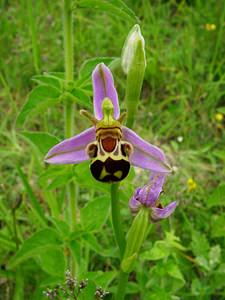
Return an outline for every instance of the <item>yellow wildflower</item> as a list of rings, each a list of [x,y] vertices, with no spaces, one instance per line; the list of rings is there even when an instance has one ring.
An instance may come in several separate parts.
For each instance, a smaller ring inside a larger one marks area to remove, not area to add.
[[[191,178],[190,177],[187,181],[188,191],[191,192],[197,188],[197,183]]]
[[[215,119],[218,123],[219,122],[223,121],[224,117],[225,116],[221,113],[216,113],[215,115]]]
[[[206,24],[205,25],[205,29],[208,31],[212,31],[216,30],[216,26],[217,25],[208,23]]]

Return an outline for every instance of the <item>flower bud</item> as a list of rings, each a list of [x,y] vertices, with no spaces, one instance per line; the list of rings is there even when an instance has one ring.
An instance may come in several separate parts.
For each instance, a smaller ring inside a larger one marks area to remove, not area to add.
[[[147,208],[146,207],[142,207],[139,212],[134,219],[132,224],[128,232],[127,236],[127,240],[126,247],[123,259],[121,265],[123,272],[128,273],[132,270],[133,266],[138,254],[141,247],[145,239],[149,223],[149,212]]]
[[[123,48],[121,61],[123,70],[126,75],[127,75],[126,92],[125,100],[127,108],[128,115],[127,119],[127,123],[128,127],[132,127],[138,104],[142,85],[146,66],[145,49],[145,42],[143,37],[141,33],[139,25],[136,24],[129,33]]]
[[[141,63],[145,67],[146,65],[145,52],[144,46],[145,48],[145,42],[143,37],[141,33],[140,27],[137,23],[131,30],[128,35],[123,48],[122,53],[121,62],[123,70],[125,74],[129,74],[128,73],[133,64],[139,64]],[[140,62],[137,59],[137,57],[141,58]]]

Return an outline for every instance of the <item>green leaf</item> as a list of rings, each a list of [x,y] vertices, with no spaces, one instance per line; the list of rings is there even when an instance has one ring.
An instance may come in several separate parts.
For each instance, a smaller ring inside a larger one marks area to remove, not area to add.
[[[219,112],[223,114],[225,114],[225,107],[220,107],[216,110]]]
[[[223,150],[216,150],[211,153],[223,161],[225,161],[225,151]]]
[[[215,268],[215,266],[216,266],[220,263],[221,259],[221,249],[220,245],[216,245],[212,247],[211,248],[209,254],[209,263],[211,268]]]
[[[134,12],[121,0],[77,0],[78,8],[89,8],[98,9],[101,11],[107,12],[109,15],[116,16],[120,17],[126,20],[128,19],[132,21],[138,22],[139,21]]]
[[[92,110],[92,103],[91,99],[85,91],[86,90],[83,90],[79,88],[76,88],[72,90],[71,93],[74,97],[73,96],[73,100],[81,106],[82,106],[90,110]]]
[[[82,239],[90,248],[91,249],[102,256],[109,257],[114,257],[118,258],[118,249],[115,249],[115,247],[105,249],[105,248],[101,246],[99,242],[94,235],[94,233],[81,233],[81,237]],[[76,237],[76,233],[75,236],[71,235],[71,239],[77,238]],[[77,234],[79,235],[79,231]]]
[[[55,189],[59,187],[65,186],[67,184],[72,180],[73,175],[72,171],[71,173],[68,169],[64,171],[61,175],[61,176],[55,178],[51,181],[46,188],[46,190],[50,190]]]
[[[69,225],[65,222],[66,221],[54,219],[52,218],[51,220],[52,222],[59,234],[62,239],[63,240],[68,237],[69,237],[70,231]]]
[[[213,277],[210,281],[211,281],[211,285],[215,291],[215,289],[219,290],[217,289],[221,289],[223,288],[224,290],[225,284],[225,279],[224,281],[225,273],[225,263],[222,263],[216,270],[216,272],[214,272]]]
[[[198,296],[202,294],[203,296],[205,291],[201,281],[199,280],[197,279],[199,278],[193,278],[191,285],[191,292],[193,296]]]
[[[115,271],[104,271],[104,272],[99,270],[99,271],[88,272],[83,275],[84,278],[87,278],[92,281],[98,286],[100,286],[104,289],[108,289],[107,288],[112,281],[113,281],[117,274],[117,272]]]
[[[15,242],[12,241],[12,240],[0,233],[0,243],[1,247],[7,249],[11,250],[15,250],[16,248]]]
[[[166,265],[167,267],[167,272],[171,277],[181,280],[184,284],[185,280],[182,273],[181,272],[178,266],[178,265],[171,261],[171,262]]]
[[[89,247],[97,253],[102,254],[100,255],[104,255],[104,249],[102,249],[102,248],[97,240],[94,235],[90,233],[87,233],[82,235],[82,241],[83,239],[85,243],[88,244]]]
[[[103,62],[103,63],[107,65],[111,63],[116,59],[118,59],[115,57],[95,57],[97,58],[92,58],[85,61],[81,66],[79,73],[79,79],[86,78],[88,76],[89,78],[92,72],[96,66],[98,64]]]
[[[207,204],[209,207],[218,206],[225,206],[225,184],[216,188],[208,198],[207,203]]]
[[[203,233],[197,231],[193,231],[192,233],[192,237],[191,248],[195,256],[200,256],[207,257],[210,246],[208,241],[206,237]]]
[[[224,237],[225,235],[225,216],[224,214],[219,216],[218,215],[214,215],[211,219],[211,233],[212,237]]]
[[[168,244],[164,241],[157,241],[153,244],[155,245],[148,251],[143,252],[140,257],[144,260],[157,260],[162,259],[169,256],[170,254],[170,247],[168,247]]]
[[[45,85],[50,86],[59,90],[60,91],[62,90],[63,84],[63,80],[55,76],[51,75],[47,73],[43,74],[45,75],[37,75],[32,77],[32,80],[36,82],[41,85]]]
[[[44,132],[31,132],[25,131],[20,134],[26,139],[26,140],[37,148],[42,155],[46,155],[49,149],[58,143],[59,143],[59,139],[52,135],[48,133]]]
[[[144,299],[142,300],[173,300],[171,299],[177,300],[177,298],[171,298],[171,297],[166,290],[162,289],[158,288],[160,289],[155,289],[155,290],[148,293],[148,292],[144,294]]]
[[[34,213],[39,220],[42,224],[43,225],[47,224],[46,223],[46,221],[44,213],[41,206],[40,206],[39,202],[34,193],[28,181],[26,176],[23,172],[21,168],[18,166],[17,165],[17,169],[19,176],[21,179],[28,195],[31,203],[31,207]]]
[[[170,232],[166,232],[166,241],[169,247],[177,249],[181,251],[186,251],[186,249],[182,244],[181,246],[180,239],[179,237],[175,235],[173,231]]]
[[[56,247],[60,245],[61,241],[59,236],[57,232],[55,230],[48,228],[49,229],[46,228],[36,233],[32,236],[26,240],[24,242],[21,247],[15,255],[9,262],[8,267],[10,269],[14,268],[19,264],[28,259],[32,257],[37,257],[40,253],[40,251],[48,251],[49,247],[51,250],[52,246]]]
[[[210,271],[210,267],[209,264],[208,259],[202,256],[197,256],[196,259],[196,261],[199,265],[200,266],[206,270],[206,271]]]
[[[37,255],[37,259],[36,259],[41,268],[47,273],[53,276],[65,277],[64,276],[66,267],[66,263],[63,251],[60,247],[54,246],[50,246],[46,249],[39,249],[39,254]]]
[[[70,167],[72,166],[64,166],[66,165],[61,166],[57,165],[58,166],[51,166],[44,171],[39,178],[39,184],[45,189],[49,190],[66,185],[72,178],[73,176],[73,168]]]
[[[65,80],[65,73],[63,72],[49,72],[48,74],[51,76],[58,78],[60,80]]]
[[[81,223],[83,227],[86,231],[95,231],[100,229],[102,225],[106,222],[107,219],[109,214],[110,204],[110,198],[106,196],[102,196],[97,198],[92,201],[88,202],[86,206],[81,209],[80,214],[81,219]]]
[[[59,90],[50,86],[41,85],[33,89],[28,96],[27,102],[24,105],[17,118],[17,123],[18,125],[22,125],[25,121],[27,117],[31,112],[33,113],[41,110],[55,104],[59,98],[60,94]]]
[[[88,284],[87,286],[83,291],[82,289],[82,293],[79,294],[78,299],[79,300],[93,300],[94,298],[95,293],[96,289],[96,287],[94,283],[95,282],[89,281],[88,280]]]

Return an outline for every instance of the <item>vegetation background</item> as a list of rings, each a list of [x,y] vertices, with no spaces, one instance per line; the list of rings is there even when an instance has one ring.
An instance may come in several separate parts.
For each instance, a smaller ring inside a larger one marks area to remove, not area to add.
[[[146,43],[147,66],[141,99],[134,129],[143,137],[164,149],[175,171],[167,180],[162,198],[163,203],[179,199],[179,206],[170,219],[152,226],[136,267],[129,280],[127,299],[155,300],[180,299],[225,299],[225,239],[225,183],[225,129],[225,6],[222,0],[170,1],[129,0],[124,1],[140,19],[142,32]],[[0,146],[0,189],[0,299],[46,299],[42,292],[47,288],[63,281],[69,248],[77,259],[77,275],[79,279],[85,278],[111,292],[115,290],[118,264],[116,245],[113,237],[109,211],[110,207],[107,185],[97,184],[91,177],[86,163],[76,167],[66,166],[46,168],[42,160],[49,147],[64,136],[63,107],[62,103],[37,111],[29,117],[25,125],[17,124],[16,119],[30,91],[37,86],[38,77],[30,79],[44,72],[64,72],[63,52],[62,1],[30,0],[13,1],[1,0],[0,5],[0,97],[1,103]],[[109,10],[79,8],[79,0],[74,12],[74,68],[76,77],[84,61],[93,57],[120,57],[123,44],[129,31],[135,23],[132,19]],[[72,180],[80,187],[78,199],[80,232],[70,233],[65,219],[62,214],[65,210],[65,185]],[[124,226],[127,231],[133,218],[127,205],[135,187],[143,185],[149,176],[146,172],[135,169],[122,184],[121,199]],[[122,104],[124,96],[125,77],[118,66],[113,74]],[[76,95],[78,107],[91,105],[91,89],[87,89],[85,98]],[[77,133],[86,128],[85,120],[76,112],[75,119]]]

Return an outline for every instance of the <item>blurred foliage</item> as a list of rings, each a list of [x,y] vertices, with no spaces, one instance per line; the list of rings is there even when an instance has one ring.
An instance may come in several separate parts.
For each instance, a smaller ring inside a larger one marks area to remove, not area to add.
[[[184,299],[225,299],[225,252],[225,213],[224,209],[225,151],[225,93],[225,10],[224,1],[174,1],[126,0],[126,5],[121,1],[104,1],[96,9],[90,8],[100,1],[74,1],[74,20],[75,74],[78,79],[69,86],[64,83],[63,60],[62,1],[33,1],[31,7],[27,0],[15,1],[0,0],[1,21],[0,30],[0,98],[1,102],[0,149],[1,192],[0,199],[0,299],[46,299],[42,292],[48,287],[63,283],[69,252],[75,257],[77,279],[88,278],[91,282],[90,288],[101,287],[110,292],[115,292],[117,271],[119,266],[118,251],[113,236],[110,217],[109,186],[98,183],[91,177],[87,162],[77,166],[46,166],[43,162],[44,155],[49,148],[63,138],[63,102],[67,96],[80,108],[92,106],[91,72],[96,63],[103,61],[111,66],[123,109],[125,79],[118,62],[125,37],[131,28],[139,19],[146,44],[146,54],[148,62],[142,93],[142,98],[136,118],[135,130],[148,140],[164,149],[174,169],[174,174],[168,178],[162,197],[163,203],[179,199],[179,206],[173,216],[168,220],[152,226],[136,267],[136,271],[130,274],[127,299],[155,300]],[[132,218],[127,205],[135,187],[145,184],[148,174],[135,168],[121,184],[120,193],[124,227],[127,231]],[[79,206],[77,230],[71,233],[66,220],[65,185],[71,181],[79,185]],[[75,118],[77,132],[86,128],[86,121],[77,114]],[[196,183],[191,190],[188,184],[189,178]],[[35,23],[36,31],[31,31]],[[32,32],[37,39],[32,40]],[[106,299],[112,298],[110,293]]]

